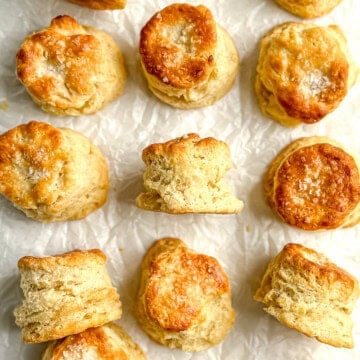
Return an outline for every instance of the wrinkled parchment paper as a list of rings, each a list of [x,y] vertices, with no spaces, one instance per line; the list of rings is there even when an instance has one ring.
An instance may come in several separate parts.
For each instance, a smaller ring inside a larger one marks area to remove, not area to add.
[[[263,311],[261,304],[251,300],[269,260],[277,254],[287,242],[297,242],[318,250],[360,279],[360,227],[315,233],[298,230],[280,222],[269,209],[264,200],[261,182],[267,166],[278,152],[291,141],[302,136],[327,135],[342,142],[355,151],[360,152],[360,82],[354,86],[336,111],[317,124],[288,129],[261,115],[254,96],[253,87],[259,40],[267,30],[285,21],[302,21],[281,9],[271,0],[202,0],[212,11],[218,23],[227,29],[232,36],[241,55],[241,66],[238,78],[230,93],[211,107],[187,111],[174,109],[160,102],[150,94],[139,70],[138,42],[140,29],[154,12],[173,2],[168,0],[145,1],[129,0],[125,10],[113,11],[95,11],[60,0],[0,0],[0,7],[0,131],[2,132],[33,119],[45,121],[60,127],[69,127],[83,133],[102,149],[109,162],[111,181],[109,199],[105,206],[82,221],[44,224],[28,219],[3,198],[0,198],[0,358],[9,360],[38,359],[45,345],[24,345],[20,339],[20,331],[14,323],[13,308],[22,301],[16,260],[25,255],[44,256],[61,253],[75,249],[101,248],[107,255],[109,273],[122,298],[124,313],[119,323],[143,349],[149,359],[241,359],[317,359],[360,359],[360,301],[353,314],[355,349],[340,349],[320,343],[282,325]],[[230,277],[234,307],[237,313],[235,325],[226,339],[219,345],[205,352],[191,353],[168,349],[151,341],[138,325],[132,311],[137,289],[140,263],[145,252],[156,240],[166,236],[179,237],[196,251],[215,256],[221,263]],[[78,117],[55,117],[42,112],[31,100],[16,78],[14,68],[16,52],[25,35],[49,25],[51,18],[61,14],[69,14],[82,23],[100,28],[112,35],[123,51],[128,71],[128,79],[124,95],[95,115]],[[236,194],[246,203],[243,212],[236,215],[172,215],[141,211],[134,205],[136,196],[142,189],[142,177],[144,166],[141,160],[141,150],[151,143],[165,141],[190,132],[198,132],[202,137],[211,136],[226,141],[231,149],[234,168],[226,176]],[[356,61],[360,65],[360,3],[355,0],[345,0],[330,14],[314,21],[319,24],[339,24],[347,36],[350,49]],[[200,5],[200,0],[188,2]]]

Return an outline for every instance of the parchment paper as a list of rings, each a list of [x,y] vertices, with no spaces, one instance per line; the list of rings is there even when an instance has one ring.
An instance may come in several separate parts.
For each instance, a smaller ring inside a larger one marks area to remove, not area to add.
[[[268,262],[289,242],[298,242],[321,252],[360,279],[360,227],[315,233],[298,230],[280,222],[266,205],[262,191],[262,177],[268,165],[277,153],[291,141],[302,136],[327,135],[342,142],[355,151],[360,152],[360,83],[354,86],[336,111],[317,124],[288,129],[261,115],[254,96],[253,85],[260,37],[270,28],[285,21],[302,21],[278,7],[272,0],[216,0],[188,1],[194,4],[204,3],[212,10],[217,22],[228,30],[235,42],[241,57],[241,66],[237,81],[229,94],[214,105],[206,108],[187,111],[174,109],[162,103],[149,93],[139,68],[138,43],[140,29],[154,12],[173,2],[168,0],[147,1],[129,0],[124,11],[95,11],[60,0],[0,0],[0,74],[0,131],[2,132],[33,119],[45,121],[60,127],[69,127],[83,133],[102,149],[109,162],[111,181],[109,199],[105,206],[81,221],[45,224],[28,219],[4,198],[0,197],[0,359],[38,359],[45,345],[26,345],[21,342],[20,331],[14,323],[13,308],[21,302],[17,262],[24,255],[45,256],[77,249],[101,248],[108,256],[108,271],[121,296],[124,313],[119,322],[140,346],[150,359],[261,359],[354,359],[360,359],[360,302],[353,313],[355,349],[340,349],[320,343],[282,325],[263,311],[261,303],[256,303],[252,298]],[[228,274],[231,282],[236,321],[228,337],[219,345],[205,352],[191,353],[168,349],[151,341],[138,325],[132,311],[137,289],[140,262],[147,249],[157,240],[166,236],[180,237],[194,250],[217,257]],[[55,117],[42,112],[31,100],[15,76],[15,54],[24,37],[29,33],[48,26],[52,17],[67,13],[82,23],[100,28],[112,35],[123,51],[128,71],[128,79],[124,95],[95,115],[76,117]],[[151,143],[165,141],[190,132],[198,132],[202,137],[211,136],[227,142],[231,149],[234,168],[226,176],[236,194],[246,203],[243,212],[236,215],[171,215],[141,211],[135,207],[135,198],[142,189],[142,177],[144,166],[141,160],[141,150]],[[345,0],[330,14],[314,21],[319,24],[339,24],[347,36],[350,49],[356,61],[360,65],[360,3],[355,0]]]

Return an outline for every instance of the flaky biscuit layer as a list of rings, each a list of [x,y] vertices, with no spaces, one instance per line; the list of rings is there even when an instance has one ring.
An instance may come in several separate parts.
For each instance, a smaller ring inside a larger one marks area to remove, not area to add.
[[[254,297],[256,301],[262,302],[265,306],[264,310],[276,318],[285,325],[319,341],[338,347],[345,347],[350,348],[354,346],[352,335],[353,322],[351,318],[351,314],[360,295],[358,280],[350,274],[333,263],[324,255],[302,245],[290,243],[286,245],[278,255],[270,262],[262,279],[261,284]]]

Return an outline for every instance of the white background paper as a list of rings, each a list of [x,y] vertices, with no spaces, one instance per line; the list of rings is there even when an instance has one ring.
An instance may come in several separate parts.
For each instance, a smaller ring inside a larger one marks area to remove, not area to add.
[[[298,230],[280,222],[272,213],[265,202],[262,190],[262,177],[272,159],[289,142],[302,136],[328,135],[360,153],[360,83],[354,86],[337,110],[315,125],[305,125],[290,129],[262,116],[258,108],[253,88],[259,41],[262,35],[274,26],[287,21],[303,21],[281,9],[271,0],[216,0],[188,1],[193,4],[204,4],[211,9],[217,22],[228,30],[234,40],[241,57],[241,65],[237,81],[228,95],[210,107],[189,111],[174,109],[162,103],[149,93],[139,66],[138,45],[140,29],[154,13],[173,1],[155,1],[129,0],[125,10],[113,11],[97,11],[81,7],[62,0],[0,0],[0,108],[0,133],[34,119],[82,132],[101,148],[108,160],[110,169],[110,186],[109,199],[105,206],[81,221],[50,224],[42,224],[27,218],[1,196],[0,203],[0,359],[38,359],[45,345],[26,345],[21,342],[20,331],[14,323],[13,308],[22,301],[16,261],[24,255],[45,256],[77,249],[101,248],[108,257],[107,267],[113,282],[121,296],[124,313],[119,323],[141,347],[149,359],[267,359],[354,359],[360,359],[360,302],[353,313],[355,349],[339,349],[320,343],[282,325],[263,311],[260,303],[255,302],[252,298],[268,262],[289,242],[297,242],[318,250],[360,279],[360,227],[315,233]],[[157,240],[166,236],[179,237],[196,251],[215,256],[222,264],[230,278],[236,322],[228,337],[219,345],[207,351],[198,353],[185,353],[179,350],[170,350],[151,341],[138,325],[132,311],[137,289],[140,263],[147,249]],[[15,75],[15,55],[25,35],[49,25],[51,18],[63,14],[71,15],[81,23],[100,28],[108,32],[122,48],[127,68],[128,78],[124,95],[94,115],[77,117],[55,117],[42,112],[31,100]],[[142,177],[144,166],[141,160],[141,150],[151,143],[164,141],[195,131],[202,137],[211,136],[227,142],[231,149],[234,168],[226,176],[236,194],[245,204],[243,212],[236,215],[172,215],[142,211],[135,207],[135,198],[142,189]],[[324,25],[334,23],[340,25],[348,39],[349,46],[356,62],[360,65],[360,3],[355,0],[345,0],[332,13],[312,22]]]

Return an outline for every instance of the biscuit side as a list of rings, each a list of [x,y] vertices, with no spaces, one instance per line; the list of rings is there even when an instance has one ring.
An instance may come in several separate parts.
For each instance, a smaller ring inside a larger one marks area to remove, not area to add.
[[[19,269],[21,278],[20,283],[24,296],[23,303],[14,310],[16,324],[22,329],[22,340],[27,343],[38,343],[57,339],[81,332],[90,327],[95,327],[120,318],[122,313],[120,298],[116,290],[112,285],[105,266],[106,256],[98,250],[84,251],[76,251],[52,257],[39,258],[33,257],[25,257],[19,260]]]
[[[276,318],[285,325],[319,341],[338,347],[353,348],[353,341],[352,334],[353,322],[351,318],[351,313],[360,294],[358,282],[353,276],[329,261],[325,256],[299,244],[287,244],[284,248],[269,264],[261,282],[261,284],[254,297],[256,301],[262,302],[265,306],[264,310]]]
[[[226,143],[212,138],[200,139],[197,134],[188,134],[187,136],[171,140],[165,143],[153,144],[144,149],[142,155],[146,168],[144,175],[144,183],[145,191],[138,196],[136,200],[137,207],[147,210],[160,211],[177,214],[182,213],[236,213],[242,211],[243,203],[234,196],[230,187],[223,179],[224,175],[231,167],[230,150]]]

